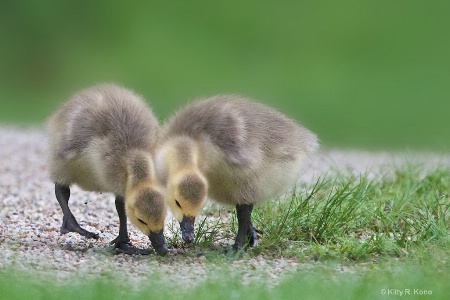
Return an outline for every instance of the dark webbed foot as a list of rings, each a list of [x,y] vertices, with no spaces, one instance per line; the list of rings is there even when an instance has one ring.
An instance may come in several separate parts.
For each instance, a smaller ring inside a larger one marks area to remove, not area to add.
[[[259,244],[258,239],[258,235],[264,233],[260,230],[256,228],[251,224],[251,222],[249,227],[247,227],[246,234],[247,239],[242,239],[241,237],[238,241],[238,235],[236,238],[235,244],[233,245],[233,249],[236,250],[245,250],[249,247],[257,247]]]
[[[258,234],[263,232],[254,227],[251,221],[251,216],[253,205],[251,204],[236,205],[236,210],[238,222],[238,231],[233,248],[236,251],[240,250],[244,250],[248,247],[256,247],[258,244]]]
[[[141,249],[136,247],[132,245],[131,241],[128,239],[121,241],[119,239],[119,235],[117,238],[112,241],[111,240],[111,244],[114,244],[115,250],[117,254],[121,253],[131,255],[148,255],[152,253],[153,251],[149,249]]]
[[[247,242],[248,247],[257,247],[259,243],[258,242],[258,234],[262,234],[262,231],[254,227],[252,223],[250,221],[250,225],[247,230]]]
[[[61,235],[70,232],[76,232],[85,237],[90,238],[98,239],[99,235],[95,233],[86,230],[80,227],[74,216],[71,212],[69,208],[68,203],[70,196],[70,190],[69,186],[62,185],[55,183],[55,194],[58,201],[63,212],[63,221],[62,225],[60,229]]]
[[[60,229],[61,234],[65,234],[69,232],[76,232],[83,236],[87,238],[92,238],[97,239],[99,238],[99,234],[91,232],[86,230],[81,227],[80,226],[73,215],[63,216],[63,223]]]

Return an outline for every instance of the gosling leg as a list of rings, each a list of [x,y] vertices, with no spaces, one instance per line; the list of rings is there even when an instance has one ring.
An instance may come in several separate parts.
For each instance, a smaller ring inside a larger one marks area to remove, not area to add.
[[[235,240],[235,244],[233,245],[233,249],[236,250],[244,249],[248,247],[254,247],[258,245],[258,238],[257,233],[261,232],[254,227],[251,221],[251,215],[253,208],[253,204],[237,204],[236,207],[236,211],[238,222],[238,232]]]
[[[99,235],[95,233],[86,230],[80,227],[74,216],[70,210],[68,203],[70,196],[70,186],[61,185],[55,182],[55,195],[58,201],[63,212],[63,221],[62,225],[60,229],[61,235],[70,232],[76,232],[83,236],[87,238],[91,238],[98,239]]]
[[[119,235],[110,243],[115,245],[116,252],[120,253],[129,254],[135,254],[146,255],[150,254],[150,251],[145,249],[140,249],[133,246],[129,238],[127,227],[127,219],[126,215],[124,198],[120,196],[116,196],[115,200],[115,204],[116,208],[119,218]]]

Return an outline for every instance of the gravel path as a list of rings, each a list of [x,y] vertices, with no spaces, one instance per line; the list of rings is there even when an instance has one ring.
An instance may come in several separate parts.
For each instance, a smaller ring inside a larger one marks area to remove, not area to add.
[[[70,205],[81,226],[101,234],[100,240],[88,240],[73,233],[60,235],[59,230],[62,220],[62,213],[55,198],[53,183],[49,180],[46,159],[46,139],[42,129],[23,129],[0,127],[0,269],[11,267],[21,270],[36,272],[45,276],[52,273],[58,281],[74,276],[91,277],[106,276],[111,273],[124,275],[130,281],[138,285],[150,278],[166,278],[170,282],[182,282],[190,287],[208,278],[225,273],[239,278],[244,283],[254,280],[265,279],[270,285],[274,285],[286,274],[299,270],[307,270],[313,268],[312,264],[299,263],[293,259],[265,257],[261,256],[227,261],[223,264],[212,263],[196,249],[171,249],[168,255],[162,258],[154,255],[147,257],[120,255],[111,255],[109,243],[118,233],[118,219],[115,209],[113,196],[109,194],[97,194],[85,192],[75,187],[72,190]],[[353,173],[367,173],[371,176],[388,173],[406,162],[420,163],[430,168],[442,164],[450,166],[450,156],[425,154],[392,154],[334,150],[321,153],[315,157],[301,180],[312,181],[320,175],[337,170]],[[148,247],[148,239],[130,225],[130,236],[136,245],[143,248]]]

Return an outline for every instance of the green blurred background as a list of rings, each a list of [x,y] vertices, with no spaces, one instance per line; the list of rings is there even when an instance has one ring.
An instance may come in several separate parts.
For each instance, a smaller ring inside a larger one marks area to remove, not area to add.
[[[348,147],[395,150],[412,149],[449,151],[450,144],[450,1],[416,1],[412,0],[362,1],[106,1],[0,1],[0,124],[41,124],[54,109],[77,90],[105,81],[121,83],[146,97],[162,121],[188,100],[220,93],[240,93],[276,107],[317,133],[325,147]]]

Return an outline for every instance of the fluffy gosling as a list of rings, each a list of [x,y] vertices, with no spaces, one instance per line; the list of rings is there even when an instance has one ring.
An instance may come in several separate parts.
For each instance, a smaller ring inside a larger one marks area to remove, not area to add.
[[[129,90],[113,84],[101,84],[79,92],[62,105],[50,118],[47,125],[50,145],[49,150],[50,177],[55,183],[55,194],[63,212],[63,223],[60,229],[60,233],[76,232],[88,238],[99,238],[97,234],[81,228],[68,206],[71,184],[75,184],[87,191],[115,193],[115,203],[120,222],[119,235],[110,243],[115,245],[117,251],[129,254],[149,254],[148,250],[135,248],[130,241],[127,228],[127,218],[148,237],[157,253],[163,255],[168,252],[166,241],[163,234],[166,209],[163,192],[156,181],[153,159],[154,151],[160,137],[160,125],[149,107],[144,103],[143,99]]]
[[[194,102],[179,110],[165,125],[162,142],[157,151],[156,165],[157,173],[166,188],[166,200],[172,212],[180,223],[183,241],[189,243],[194,240],[194,221],[208,198],[226,205],[235,205],[238,221],[238,231],[233,248],[237,250],[258,244],[257,231],[251,221],[251,213],[254,205],[281,195],[294,185],[299,177],[303,162],[313,154],[318,147],[317,137],[311,132],[272,108],[237,95],[220,95]]]

